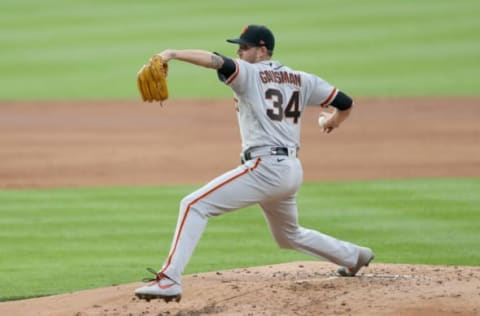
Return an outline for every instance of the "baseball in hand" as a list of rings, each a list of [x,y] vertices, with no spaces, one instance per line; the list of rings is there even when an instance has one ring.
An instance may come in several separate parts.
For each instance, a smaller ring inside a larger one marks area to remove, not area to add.
[[[318,125],[322,128],[326,127],[325,126],[326,121],[327,123],[327,117],[324,115],[320,115],[318,119]]]

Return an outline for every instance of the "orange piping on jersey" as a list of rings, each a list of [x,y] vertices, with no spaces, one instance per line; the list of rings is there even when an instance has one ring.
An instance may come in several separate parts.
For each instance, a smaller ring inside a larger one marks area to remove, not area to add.
[[[163,273],[170,265],[172,260],[173,255],[175,254],[178,243],[183,230],[186,219],[188,215],[193,204],[197,203],[199,201],[220,188],[229,183],[251,171],[257,168],[261,161],[259,157],[256,161],[254,166],[250,168],[247,168],[240,173],[235,175],[221,183],[194,200],[188,204],[184,215],[182,219],[178,233],[175,242],[174,246],[170,254],[164,267],[161,272]]]
[[[325,107],[324,106],[329,104],[331,102],[337,91],[336,87],[335,89],[334,87],[331,92],[327,98],[324,102],[320,104],[321,107]]]
[[[236,65],[236,67],[235,71],[226,82],[227,85],[231,84],[234,81],[238,74],[240,69],[240,67],[237,61],[235,59],[234,61]]]

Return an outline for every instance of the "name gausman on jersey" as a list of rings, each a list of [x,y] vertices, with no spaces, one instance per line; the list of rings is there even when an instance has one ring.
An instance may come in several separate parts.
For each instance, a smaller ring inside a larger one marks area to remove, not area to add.
[[[292,84],[297,86],[301,86],[301,78],[300,74],[285,71],[281,71],[263,70],[265,71],[260,71],[259,74],[261,81],[265,84],[270,82],[284,84],[282,83]]]

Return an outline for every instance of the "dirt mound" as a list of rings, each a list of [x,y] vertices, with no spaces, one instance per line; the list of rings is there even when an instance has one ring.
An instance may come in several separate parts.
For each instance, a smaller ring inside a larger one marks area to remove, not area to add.
[[[157,315],[343,315],[480,315],[480,267],[433,266],[419,265],[390,265],[373,263],[356,277],[348,278],[336,276],[334,272],[336,267],[329,263],[317,262],[297,262],[293,263],[197,274],[183,277],[184,294],[180,303],[157,301],[139,301],[133,295],[133,290],[142,283],[130,284],[15,302],[0,303],[0,315],[64,316],[69,315],[81,316],[94,315]]]

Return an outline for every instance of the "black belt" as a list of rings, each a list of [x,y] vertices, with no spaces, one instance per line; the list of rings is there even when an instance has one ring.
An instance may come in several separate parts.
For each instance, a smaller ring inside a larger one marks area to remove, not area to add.
[[[268,153],[267,152],[268,155],[281,156],[287,156],[289,155],[289,151],[287,147],[271,147]],[[241,161],[243,163],[252,159],[256,157],[252,157],[252,153],[253,153],[259,149],[257,148],[251,148],[246,150],[243,154]]]

